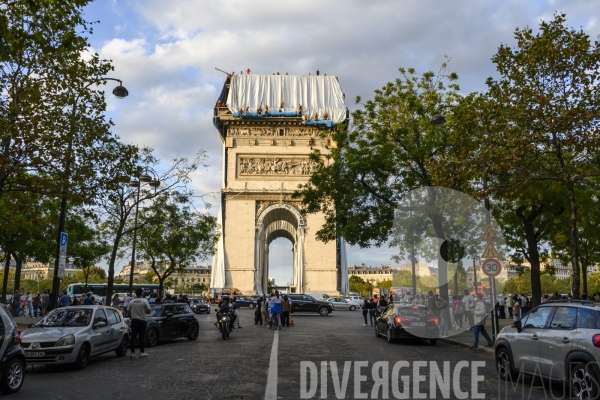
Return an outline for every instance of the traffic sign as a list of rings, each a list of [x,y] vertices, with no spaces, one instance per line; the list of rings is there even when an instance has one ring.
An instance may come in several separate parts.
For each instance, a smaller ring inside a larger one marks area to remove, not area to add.
[[[66,251],[68,240],[68,234],[64,232],[61,233],[60,247],[59,260],[58,271],[58,275],[59,279],[64,277],[64,273],[66,266]]]
[[[495,277],[497,276],[501,273],[502,269],[502,265],[497,259],[491,258],[484,260],[482,264],[482,271],[486,276],[491,277]]]
[[[482,258],[496,258],[500,257],[500,255],[491,242],[488,242],[488,243],[482,255]]]
[[[491,227],[492,226],[488,225],[483,235],[482,236],[481,240],[484,241],[490,242],[494,241],[498,241],[498,237]]]

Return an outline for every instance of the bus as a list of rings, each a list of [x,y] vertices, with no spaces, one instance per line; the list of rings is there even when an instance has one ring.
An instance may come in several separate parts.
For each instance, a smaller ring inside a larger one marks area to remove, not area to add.
[[[107,283],[93,283],[87,285],[87,292],[91,292],[96,295],[102,296],[106,296]],[[133,289],[134,293],[140,287],[143,291],[145,296],[149,295],[153,292],[158,292],[159,288],[159,284],[139,284],[133,283]],[[80,295],[86,293],[85,284],[83,283],[79,283],[75,284],[69,284],[67,288],[67,293],[72,296],[75,295]],[[129,284],[113,284],[112,293],[125,293],[129,291]]]

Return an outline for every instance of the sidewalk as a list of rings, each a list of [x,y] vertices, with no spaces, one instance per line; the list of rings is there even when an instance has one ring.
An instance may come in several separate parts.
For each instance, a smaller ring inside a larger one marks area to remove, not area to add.
[[[441,339],[449,343],[468,348],[474,345],[474,332],[468,330],[464,332],[456,334],[457,331],[450,330],[449,332],[451,336]],[[479,342],[479,346],[476,351],[482,352],[490,355],[494,355],[494,348],[486,347],[488,345],[482,335],[480,335]],[[512,317],[511,319],[499,319],[499,330],[513,323]],[[491,320],[488,318],[485,325],[486,330],[491,338],[492,332]]]

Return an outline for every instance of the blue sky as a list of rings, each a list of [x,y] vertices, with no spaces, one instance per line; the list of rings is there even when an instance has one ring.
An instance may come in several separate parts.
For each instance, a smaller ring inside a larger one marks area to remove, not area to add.
[[[498,2],[484,1],[388,0],[369,2],[357,0],[254,1],[162,0],[97,0],[84,9],[89,21],[99,21],[90,40],[94,51],[112,60],[115,67],[113,77],[122,79],[131,96],[123,100],[108,99],[108,115],[116,123],[115,130],[124,141],[153,147],[158,157],[166,161],[177,156],[192,156],[200,149],[207,150],[212,166],[195,174],[193,184],[198,193],[219,192],[221,171],[221,144],[212,126],[212,108],[225,78],[215,67],[228,71],[252,70],[255,74],[288,71],[292,74],[306,74],[317,70],[338,76],[350,108],[355,109],[352,99],[359,95],[366,99],[378,88],[398,77],[398,67],[414,67],[419,71],[437,70],[446,55],[451,57],[450,69],[458,73],[462,91],[467,92],[485,90],[484,80],[496,72],[490,58],[501,43],[512,45],[514,28],[528,26],[536,29],[541,19],[550,19],[555,11],[566,12],[570,26],[581,27],[593,38],[600,34],[597,1],[533,1],[509,0]],[[280,282],[291,281],[291,243],[277,239],[270,248],[272,271],[268,274]],[[351,249],[348,258],[349,263],[373,265],[390,263],[390,249]]]

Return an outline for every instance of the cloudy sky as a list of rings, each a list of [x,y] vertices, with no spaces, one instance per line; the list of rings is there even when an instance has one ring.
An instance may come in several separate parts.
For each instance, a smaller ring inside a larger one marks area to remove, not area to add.
[[[505,0],[501,1],[381,0],[375,1],[341,0],[266,1],[150,0],[98,0],[86,8],[86,19],[101,22],[96,25],[90,40],[94,49],[103,57],[114,61],[114,77],[122,79],[131,95],[124,100],[109,99],[109,115],[116,123],[115,130],[124,141],[153,147],[158,157],[166,161],[176,156],[192,156],[201,148],[210,154],[211,168],[196,173],[194,185],[198,193],[218,192],[220,183],[221,144],[212,125],[212,109],[225,78],[216,68],[231,72],[249,69],[254,73],[286,72],[305,75],[317,71],[338,76],[351,110],[356,108],[352,100],[358,95],[368,99],[375,89],[398,77],[398,67],[414,67],[419,71],[437,70],[446,55],[452,58],[450,68],[459,74],[461,89],[465,92],[485,90],[485,79],[496,74],[490,59],[501,43],[513,45],[514,28],[529,26],[536,30],[541,19],[550,19],[556,11],[566,13],[570,26],[582,28],[595,39],[600,33],[597,1]],[[291,243],[280,238],[271,245],[271,275],[279,282],[291,281]],[[389,262],[388,252],[378,249],[350,249],[348,262],[372,265]]]

